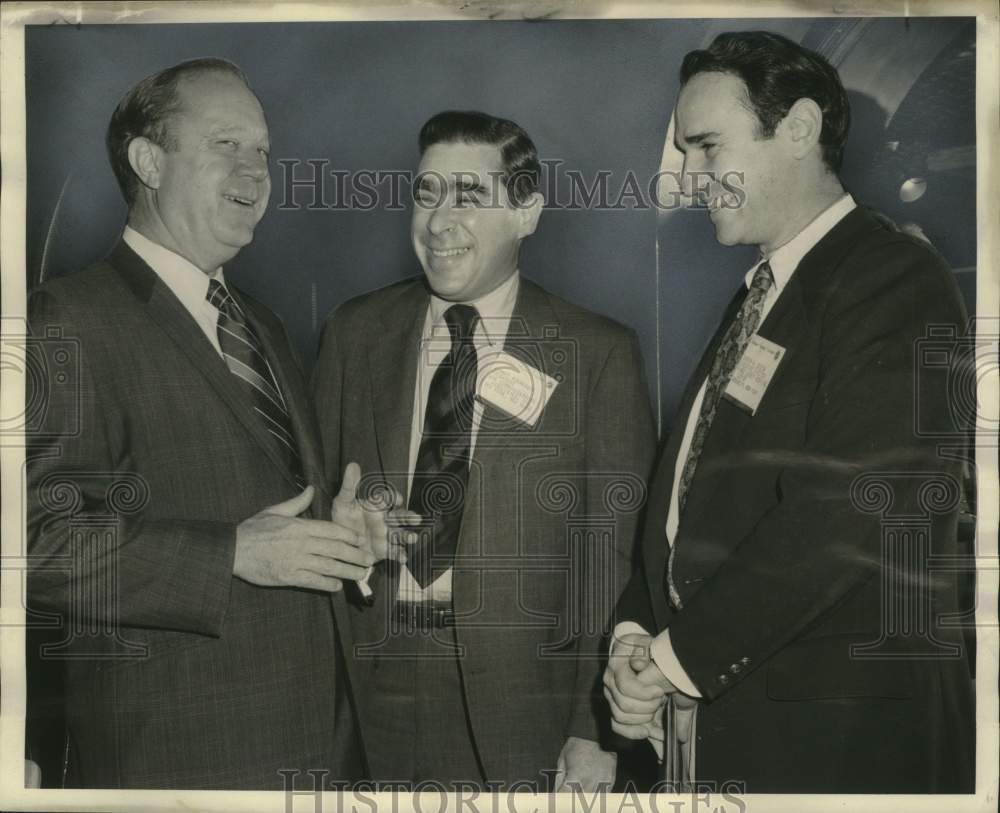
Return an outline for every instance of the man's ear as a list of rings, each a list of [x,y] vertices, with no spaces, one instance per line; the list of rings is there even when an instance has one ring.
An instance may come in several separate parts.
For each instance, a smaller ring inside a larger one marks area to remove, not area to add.
[[[128,147],[128,159],[133,170],[142,183],[147,187],[153,189],[158,189],[160,185],[160,177],[162,165],[163,148],[142,136],[137,136],[130,141]]]
[[[534,233],[544,206],[544,199],[541,193],[536,191],[530,195],[528,199],[522,203],[515,205],[518,218],[518,237],[522,239]]]
[[[793,157],[800,159],[811,153],[819,142],[822,130],[823,120],[822,112],[818,104],[810,98],[800,98],[793,104],[779,126],[783,131],[783,135],[790,147]]]

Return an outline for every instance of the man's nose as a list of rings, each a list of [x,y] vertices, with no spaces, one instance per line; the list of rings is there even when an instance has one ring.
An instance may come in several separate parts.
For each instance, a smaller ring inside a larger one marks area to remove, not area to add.
[[[704,204],[711,198],[713,180],[709,172],[704,170],[696,158],[685,155],[681,173],[681,189],[684,196],[691,199],[693,203]]]
[[[689,153],[685,153],[681,171],[681,190],[683,195],[688,198],[693,198],[697,190],[694,175],[697,174],[694,168],[695,162]]]
[[[450,200],[446,199],[435,206],[428,220],[428,230],[435,235],[448,231],[454,226],[454,217],[453,208]]]
[[[241,156],[240,169],[241,173],[258,181],[263,181],[269,176],[269,170],[267,160],[265,156],[257,149],[248,149],[243,152]]]

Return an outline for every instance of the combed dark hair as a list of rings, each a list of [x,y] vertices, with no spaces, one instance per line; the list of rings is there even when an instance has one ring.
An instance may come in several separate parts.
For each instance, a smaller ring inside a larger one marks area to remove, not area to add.
[[[766,138],[773,136],[777,126],[798,99],[811,98],[821,109],[823,118],[820,141],[824,163],[835,173],[840,167],[850,124],[850,110],[848,98],[837,72],[822,56],[781,35],[763,31],[726,32],[717,36],[707,49],[690,51],[684,58],[679,74],[682,88],[695,74],[710,72],[728,73],[740,78],[746,85],[749,102],[759,121],[759,136]]]
[[[165,69],[147,77],[131,88],[120,101],[111,117],[106,135],[106,145],[111,165],[127,204],[131,207],[135,200],[140,182],[129,163],[128,152],[129,144],[136,137],[144,137],[166,150],[175,149],[177,145],[169,130],[168,118],[179,109],[178,84],[182,79],[210,72],[225,72],[237,77],[249,88],[248,78],[238,66],[222,58],[206,57],[186,61]]]
[[[422,127],[419,136],[419,147],[421,156],[432,145],[440,143],[459,143],[493,145],[498,148],[501,156],[503,176],[509,198],[516,205],[523,205],[538,188],[540,181],[540,166],[536,147],[524,129],[513,121],[496,117],[480,111],[443,111],[430,118]]]

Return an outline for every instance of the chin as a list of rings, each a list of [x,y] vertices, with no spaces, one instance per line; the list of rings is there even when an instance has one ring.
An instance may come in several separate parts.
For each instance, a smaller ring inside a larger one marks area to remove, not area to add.
[[[242,248],[252,243],[254,237],[254,233],[253,229],[236,231],[227,242],[228,245],[232,247],[237,251]]]
[[[733,223],[728,225],[721,223],[715,224],[715,234],[718,243],[725,246],[731,246],[747,244],[746,236],[738,229],[733,227]]]
[[[737,241],[723,229],[716,228],[715,233],[716,239],[719,244],[726,246],[736,245]]]
[[[448,301],[457,301],[461,299],[462,290],[453,288],[449,286],[441,285],[439,281],[436,282],[433,276],[429,274],[425,274],[429,286],[434,295],[441,299]]]
[[[424,271],[425,277],[429,286],[438,297],[449,300],[459,298],[465,289],[464,280],[457,278],[452,272],[436,270],[429,266],[425,266]]]

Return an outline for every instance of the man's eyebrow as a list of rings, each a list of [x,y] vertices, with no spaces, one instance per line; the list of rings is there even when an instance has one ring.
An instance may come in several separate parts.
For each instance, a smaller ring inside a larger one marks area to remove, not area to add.
[[[231,124],[223,122],[214,122],[209,125],[208,131],[213,134],[228,133],[232,133],[240,131],[242,128],[238,125]]]
[[[207,131],[207,137],[212,138],[232,136],[239,136],[243,139],[250,140],[261,140],[269,144],[270,142],[269,134],[265,131],[258,132],[248,131],[244,126],[219,123],[210,126]]]
[[[481,182],[463,177],[459,177],[456,181],[455,186],[456,190],[462,192],[486,192],[487,188]]]
[[[684,137],[684,142],[687,144],[699,144],[708,139],[718,137],[719,133],[715,131],[708,131],[699,133]]]

